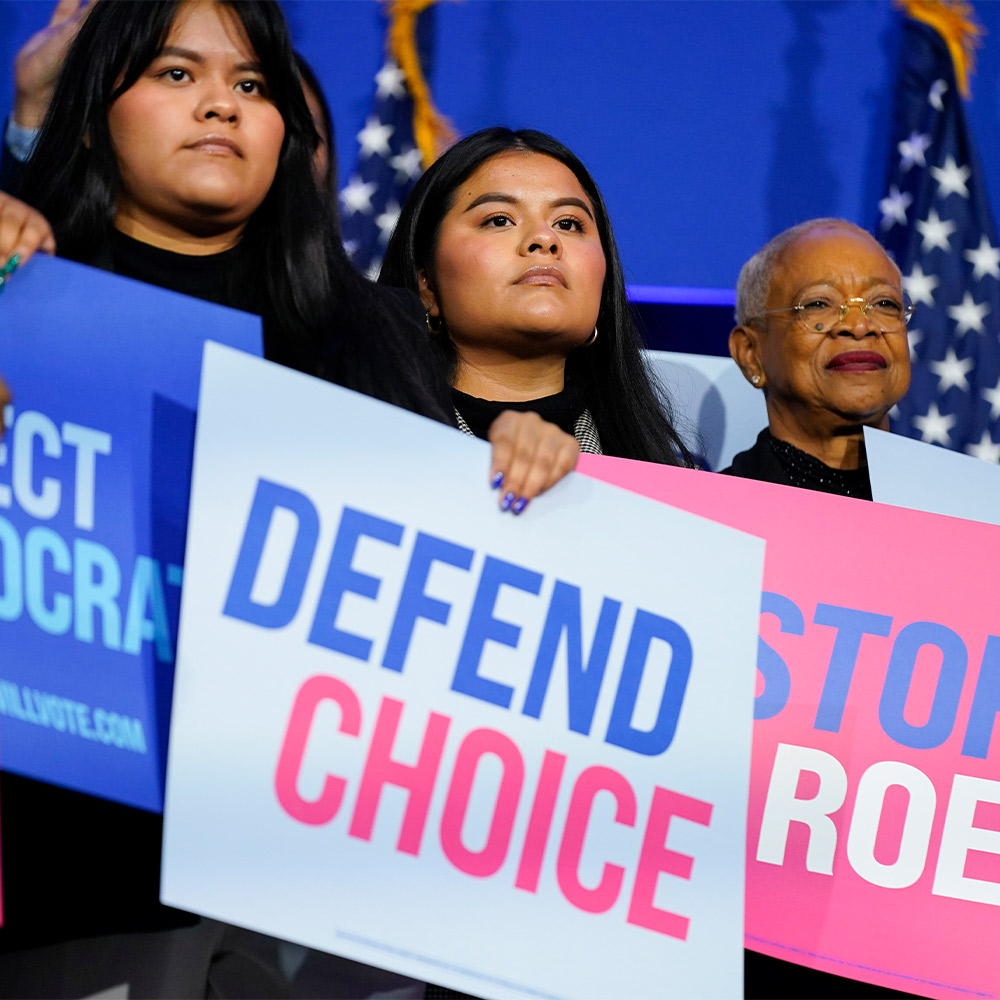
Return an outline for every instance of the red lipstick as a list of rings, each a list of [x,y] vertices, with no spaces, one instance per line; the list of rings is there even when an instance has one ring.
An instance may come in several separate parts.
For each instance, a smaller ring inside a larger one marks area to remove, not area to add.
[[[835,356],[826,366],[828,370],[843,372],[872,371],[886,368],[888,363],[883,356],[873,351],[845,351]]]

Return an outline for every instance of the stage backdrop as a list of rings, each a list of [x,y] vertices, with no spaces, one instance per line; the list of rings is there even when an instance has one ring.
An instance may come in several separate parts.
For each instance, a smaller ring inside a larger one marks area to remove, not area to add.
[[[430,79],[439,105],[463,134],[498,123],[549,130],[573,148],[591,168],[610,205],[630,281],[640,284],[732,288],[741,263],[774,232],[810,216],[839,215],[870,226],[884,179],[898,36],[897,15],[885,0],[858,2],[688,2],[486,0],[474,3],[441,3],[435,10],[435,63]],[[373,75],[381,63],[383,24],[376,0],[284,0],[298,47],[316,68],[334,108],[342,184],[354,162],[358,132],[371,108]],[[970,114],[996,204],[1000,189],[1000,162],[985,155],[1000,132],[1000,4],[978,3],[975,11],[989,31],[979,62]],[[11,59],[22,41],[47,20],[52,4],[45,0],[0,1],[0,108],[9,107]]]

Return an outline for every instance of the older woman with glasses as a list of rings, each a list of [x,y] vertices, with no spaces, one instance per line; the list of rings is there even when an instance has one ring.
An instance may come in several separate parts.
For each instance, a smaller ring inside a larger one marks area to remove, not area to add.
[[[888,413],[909,388],[910,370],[906,325],[913,311],[903,293],[900,271],[869,233],[841,219],[815,219],[797,225],[773,238],[742,267],[737,286],[737,325],[729,336],[730,353],[747,379],[764,393],[769,422],[752,448],[736,456],[727,474],[871,500],[862,427],[888,428]]]
[[[909,388],[910,368],[906,324],[913,312],[903,293],[900,272],[881,247],[866,231],[840,219],[815,219],[790,228],[770,241],[743,266],[737,284],[737,325],[730,335],[730,353],[749,382],[764,393],[769,422],[752,448],[737,455],[725,474],[871,500],[863,436],[864,425],[888,429],[888,413]],[[749,951],[745,958],[745,997],[860,996],[860,983]],[[864,997],[908,996],[866,983]]]

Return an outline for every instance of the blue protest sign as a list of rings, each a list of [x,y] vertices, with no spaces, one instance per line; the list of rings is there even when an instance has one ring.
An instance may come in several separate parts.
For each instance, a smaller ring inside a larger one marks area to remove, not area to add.
[[[66,261],[36,257],[18,272],[0,298],[0,369],[15,398],[3,417],[7,430],[0,447],[0,756],[5,770],[150,810],[161,809],[198,388],[203,344],[208,338],[259,355],[261,338],[259,318]]]

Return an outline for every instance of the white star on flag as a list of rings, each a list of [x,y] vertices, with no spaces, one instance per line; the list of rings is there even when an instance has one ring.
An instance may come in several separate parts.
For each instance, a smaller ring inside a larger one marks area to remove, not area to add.
[[[901,157],[900,166],[904,173],[916,164],[926,166],[925,153],[931,144],[931,137],[921,133],[913,132],[908,139],[900,141],[897,147]]]
[[[909,276],[903,276],[903,282],[904,288],[912,303],[916,304],[923,303],[933,308],[934,304],[933,292],[940,283],[940,279],[932,274],[924,274],[920,263],[915,263]]]
[[[988,430],[984,430],[978,443],[967,445],[965,450],[970,455],[978,459],[995,464],[1000,463],[1000,444],[994,443]]]
[[[991,408],[990,415],[990,420],[995,420],[1000,417],[1000,381],[996,386],[992,388],[982,390],[981,396],[989,403]]]
[[[896,432],[959,451],[984,451],[992,459],[1000,434],[1000,240],[983,182],[950,51],[931,30],[916,9],[949,5],[918,1],[904,5],[891,139],[887,142],[888,174],[881,192],[883,223],[875,228],[880,240],[904,276],[903,285],[915,307],[908,343],[912,363],[910,388],[897,405]],[[884,218],[896,192],[907,192],[913,197],[901,225]],[[970,26],[974,17],[969,5]]]
[[[890,194],[879,201],[879,210],[882,215],[881,226],[885,229],[889,229],[893,225],[897,223],[905,225],[907,220],[906,212],[912,201],[912,195],[907,192],[900,192],[897,186],[893,185],[890,189]]]
[[[978,248],[964,251],[964,257],[974,265],[973,278],[978,280],[988,274],[995,278],[1000,279],[1000,248],[992,247],[987,237],[982,235]]]
[[[928,93],[928,101],[935,110],[939,111],[943,110],[943,103],[942,98],[949,88],[947,82],[942,79],[937,79],[931,86]]]
[[[348,184],[340,193],[342,202],[348,213],[352,215],[361,212],[369,215],[372,211],[371,199],[376,190],[376,184],[363,182],[358,176],[352,176]]]
[[[396,172],[396,182],[403,182],[417,178],[422,171],[423,167],[422,155],[419,149],[410,145],[398,155],[391,158],[389,162]]]
[[[401,207],[396,201],[391,201],[387,203],[385,211],[375,218],[375,222],[379,229],[380,233],[380,240],[383,244],[387,244],[400,215]]]
[[[935,209],[931,209],[926,220],[916,222],[916,227],[922,237],[922,249],[925,254],[936,247],[946,251],[950,250],[949,236],[956,230],[956,224],[949,220],[940,219]]]
[[[376,92],[377,97],[382,98],[390,96],[402,99],[405,95],[405,74],[395,62],[390,60],[385,63],[379,71],[375,74]]]
[[[967,166],[958,166],[953,157],[947,156],[944,167],[930,167],[930,174],[938,181],[939,187],[937,193],[938,197],[946,197],[952,193],[956,193],[967,199],[969,195],[967,183],[971,175],[971,169]]]
[[[389,140],[394,131],[394,126],[381,123],[375,116],[369,116],[364,127],[357,135],[360,146],[360,154],[364,160],[375,154],[385,157],[390,154]]]
[[[922,416],[918,415],[913,417],[913,423],[921,432],[922,441],[929,443],[938,443],[946,447],[950,446],[950,431],[957,419],[954,415],[949,414],[945,415],[941,414],[936,404],[932,402],[926,415]]]
[[[981,334],[984,330],[983,319],[990,311],[990,305],[986,302],[975,304],[971,293],[966,290],[962,303],[958,306],[950,306],[947,310],[949,317],[956,320],[956,334],[963,335],[972,329]]]
[[[970,358],[959,359],[954,349],[950,346],[943,360],[930,362],[929,367],[939,378],[939,392],[943,394],[951,387],[956,387],[968,392],[970,388],[966,375],[974,366],[974,360]]]
[[[357,134],[358,146],[356,164],[350,187],[341,194],[347,204],[348,199],[354,207],[353,215],[343,214],[341,230],[343,239],[353,243],[352,263],[359,271],[373,277],[379,274],[388,243],[398,221],[400,210],[425,167],[415,139],[415,109],[408,82],[407,74],[391,55],[391,44],[374,74],[373,102],[362,129]],[[431,5],[430,0],[408,4],[423,9]],[[428,53],[421,53],[417,44],[417,59],[425,59]],[[387,43],[391,42],[391,28],[387,34]]]

